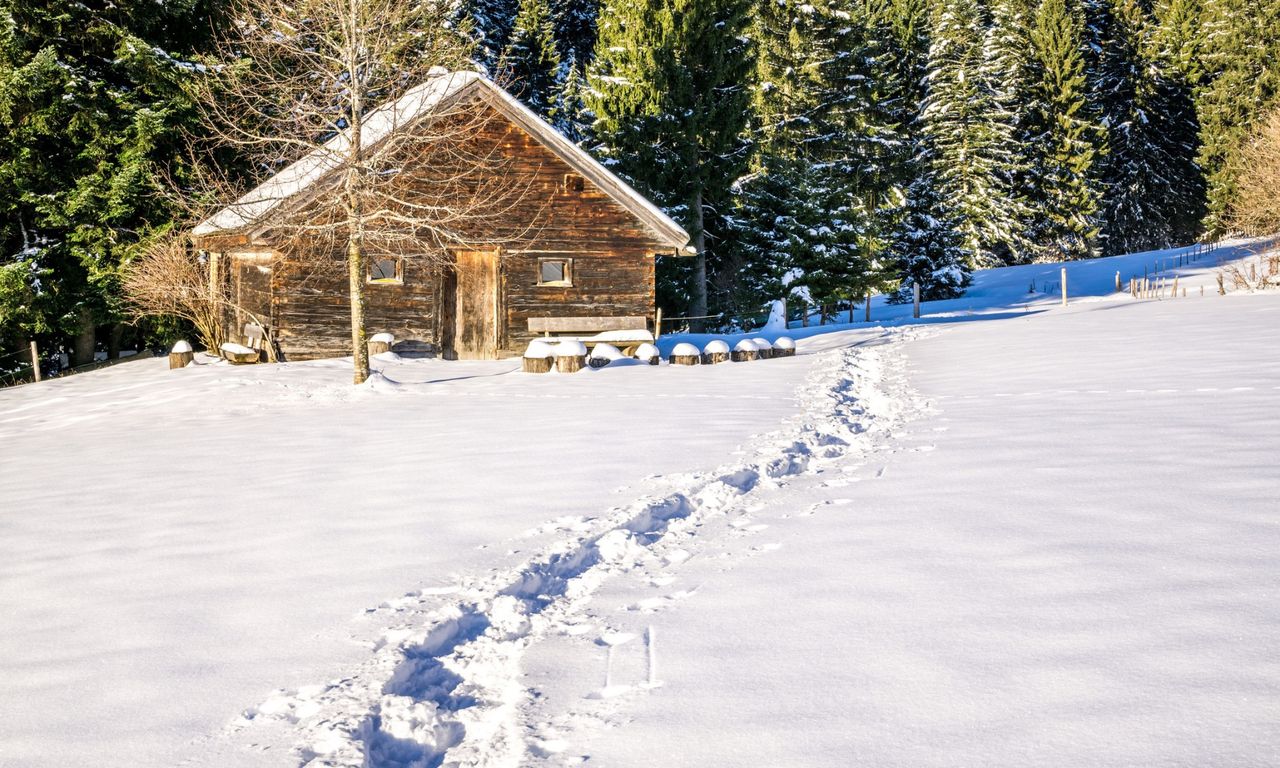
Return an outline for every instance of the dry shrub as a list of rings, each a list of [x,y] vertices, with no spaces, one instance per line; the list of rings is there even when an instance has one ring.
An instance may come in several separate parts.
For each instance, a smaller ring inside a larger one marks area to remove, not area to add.
[[[1237,195],[1232,208],[1232,224],[1245,233],[1259,235],[1280,232],[1280,109],[1272,111],[1246,139],[1240,157]]]

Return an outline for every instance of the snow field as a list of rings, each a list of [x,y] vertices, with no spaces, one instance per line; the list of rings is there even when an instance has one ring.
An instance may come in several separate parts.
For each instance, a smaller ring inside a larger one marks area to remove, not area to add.
[[[383,374],[365,387],[350,387],[348,360],[256,366],[198,365],[171,372],[162,358],[128,363],[104,371],[0,392],[0,488],[0,678],[0,764],[12,768],[71,765],[88,755],[100,766],[281,765],[309,704],[269,692],[324,689],[365,662],[399,612],[397,594],[455,588],[462,574],[504,573],[564,534],[554,520],[593,518],[628,495],[644,493],[651,476],[711,467],[752,435],[772,428],[793,412],[795,390],[814,359],[811,355],[760,368],[743,390],[741,371],[610,366],[581,376],[518,375],[520,360],[468,363],[422,360],[378,362]],[[269,701],[284,717],[253,717],[253,727],[223,732],[237,714]]]
[[[1104,303],[1018,318],[950,325],[901,349],[899,374],[929,405],[871,454],[851,454],[746,503],[739,524],[702,532],[684,560],[613,580],[582,610],[582,623],[623,632],[657,629],[662,688],[601,703],[585,697],[603,661],[576,637],[555,636],[531,653],[525,667],[540,694],[526,719],[528,729],[564,743],[560,752],[532,764],[638,766],[764,765],[791,766],[1106,766],[1271,766],[1280,752],[1280,672],[1273,659],[1280,633],[1274,586],[1280,573],[1280,492],[1273,461],[1280,444],[1280,295],[1257,295],[1198,301]],[[636,649],[614,661],[615,678],[642,680],[644,659]]]

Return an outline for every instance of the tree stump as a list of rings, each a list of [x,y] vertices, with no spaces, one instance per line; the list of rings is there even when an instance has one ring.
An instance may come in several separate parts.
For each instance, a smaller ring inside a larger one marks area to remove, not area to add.
[[[555,358],[551,356],[541,357],[530,357],[526,355],[523,359],[523,371],[527,373],[549,373],[554,365]]]
[[[372,335],[367,342],[368,353],[371,356],[391,351],[391,348],[394,343],[394,336],[390,333],[382,332]]]
[[[530,373],[547,373],[551,371],[554,365],[555,355],[554,345],[540,339],[532,340],[523,355],[523,371]]]
[[[772,357],[772,345],[768,340],[758,337],[750,340],[757,346],[757,359],[768,359]]]
[[[669,357],[669,363],[672,365],[678,365],[687,366],[698,365],[701,361],[701,353],[696,346],[688,343],[681,343],[676,345]]]
[[[794,340],[788,337],[783,336],[778,338],[772,346],[774,357],[787,357],[794,356],[796,352],[796,346]]]
[[[561,373],[574,373],[580,371],[586,364],[588,351],[585,345],[577,340],[572,341],[562,341],[554,347],[554,352],[557,371]]]
[[[657,347],[650,343],[642,343],[636,349],[634,355],[636,359],[647,362],[649,365],[656,366],[660,364],[661,356]]]
[[[710,365],[726,362],[730,359],[730,350],[727,344],[721,340],[713,340],[705,345],[702,356],[702,363]]]
[[[170,370],[179,369],[183,368],[193,361],[194,355],[191,345],[185,341],[179,341],[174,346],[170,352],[168,357]]]
[[[736,344],[731,355],[732,362],[744,362],[755,361],[758,357],[758,350],[756,346],[752,341],[744,339]]]
[[[586,355],[556,355],[555,360],[556,370],[561,373],[575,373],[581,370],[586,364]]]

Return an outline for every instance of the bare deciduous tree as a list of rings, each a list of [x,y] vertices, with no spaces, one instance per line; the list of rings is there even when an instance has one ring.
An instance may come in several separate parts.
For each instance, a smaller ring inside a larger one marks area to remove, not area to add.
[[[204,123],[214,143],[250,157],[268,180],[209,220],[220,230],[250,229],[271,232],[271,238],[294,257],[312,259],[319,267],[344,263],[350,292],[351,332],[355,383],[364,381],[369,371],[364,322],[365,262],[371,256],[410,254],[445,259],[448,245],[504,237],[490,226],[483,235],[478,223],[500,220],[525,192],[504,170],[507,163],[494,146],[473,140],[491,120],[490,113],[458,96],[456,69],[468,67],[469,42],[450,22],[450,4],[439,0],[240,0],[219,51],[223,64],[209,82],[204,98]]]
[[[1270,234],[1280,231],[1280,108],[1271,112],[1247,138],[1240,159],[1237,196],[1232,207],[1232,219],[1235,226],[1249,234]]]

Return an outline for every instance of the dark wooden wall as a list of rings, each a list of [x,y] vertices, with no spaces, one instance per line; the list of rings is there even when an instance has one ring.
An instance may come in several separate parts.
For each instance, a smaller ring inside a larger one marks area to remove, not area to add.
[[[495,116],[475,138],[478,156],[495,147],[508,162],[493,171],[504,175],[504,182],[524,192],[516,203],[488,225],[475,228],[474,243],[458,244],[462,247],[500,248],[500,355],[518,354],[532,337],[527,327],[528,318],[559,316],[652,316],[654,309],[654,253],[665,248],[631,213],[581,177],[541,143],[494,111]],[[275,335],[287,360],[350,354],[350,335],[347,278],[340,253],[333,253],[334,268],[316,271],[288,258],[277,262],[271,277],[272,317]],[[441,339],[440,305],[452,306],[449,276],[440,273],[451,256],[424,246],[422,255],[403,257],[403,284],[366,284],[368,333],[389,332],[395,335],[398,349],[436,347]],[[538,258],[573,259],[572,287],[538,286]]]

